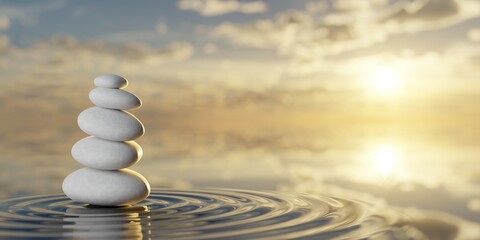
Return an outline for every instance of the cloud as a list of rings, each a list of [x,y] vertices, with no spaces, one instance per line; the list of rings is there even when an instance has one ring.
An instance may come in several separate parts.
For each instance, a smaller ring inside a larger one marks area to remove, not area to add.
[[[21,24],[30,26],[35,24],[37,19],[39,15],[62,8],[66,3],[63,1],[49,1],[47,2],[43,2],[40,4],[34,4],[22,6],[17,6],[9,5],[4,3],[0,3],[0,16],[7,17],[11,21],[19,21]]]
[[[468,31],[468,39],[473,42],[480,42],[480,28],[474,28],[476,29],[472,29]]]
[[[469,201],[467,207],[468,205],[469,210],[473,212],[479,212],[480,214],[480,198],[474,198]]]
[[[110,33],[98,36],[96,39],[113,43],[120,43],[137,42],[150,41],[152,42],[160,40],[162,36],[159,32],[155,31],[148,31],[140,30],[138,31],[126,31]]]
[[[433,21],[450,17],[455,15],[459,13],[460,9],[459,3],[455,0],[415,0],[417,1],[408,2],[406,1],[402,2],[393,8],[393,14],[388,17],[388,20],[392,20],[402,22],[421,20],[426,21]]]
[[[190,58],[193,54],[194,52],[194,48],[192,44],[184,42],[174,42],[167,46],[165,49],[158,51],[158,54],[162,56],[165,61],[177,61],[186,59]]]
[[[179,0],[178,5],[179,9],[184,10],[188,10],[197,12],[203,16],[214,16],[221,15],[234,12],[238,12],[246,14],[251,14],[265,12],[267,9],[267,5],[262,1],[240,2],[237,0]]]
[[[6,49],[9,45],[9,40],[8,36],[4,35],[0,35],[0,54],[2,49]]]
[[[329,23],[325,21],[317,21],[316,18],[304,12],[296,11],[288,11],[277,14],[274,19],[263,19],[247,24],[238,24],[227,22],[221,24],[213,28],[209,33],[212,38],[225,40],[230,43],[236,46],[274,50],[279,55],[284,56],[288,56],[292,58],[292,66],[295,66],[303,72],[308,72],[322,64],[324,56],[337,54],[337,53],[370,45],[371,43],[383,41],[386,37],[384,32],[372,30],[367,34],[365,32],[367,27],[363,26],[355,26],[350,23],[345,24]]]
[[[79,41],[73,37],[69,36],[56,36],[38,41],[25,48],[19,48],[9,45],[9,49],[3,53],[3,58],[8,60],[12,66],[29,68],[32,67],[40,71],[71,71],[76,69],[91,70],[99,70],[116,66],[142,68],[140,67],[156,66],[163,63],[173,61],[177,61],[190,58],[194,52],[194,48],[190,43],[184,42],[174,42],[160,49],[156,49],[140,43],[131,43],[115,44],[99,41]]]
[[[305,10],[310,13],[319,13],[323,11],[327,10],[327,2],[317,1],[310,1],[305,4]]]
[[[0,15],[0,30],[5,30],[9,29],[10,25],[10,20],[8,16],[4,15]]]
[[[421,31],[449,26],[457,23],[480,15],[480,4],[478,1],[468,0],[418,0],[410,2],[405,1],[398,4],[389,9],[389,15],[380,20],[381,22],[387,26],[393,31]]]
[[[157,32],[161,34],[166,34],[168,31],[168,27],[166,23],[160,20],[159,20],[156,25],[155,27]]]
[[[203,52],[208,54],[212,54],[217,52],[218,49],[216,45],[212,43],[208,43],[203,45]]]
[[[325,56],[330,56],[349,51],[367,47],[388,40],[389,36],[410,32],[418,32],[446,27],[480,15],[480,2],[468,0],[430,0],[402,1],[394,3],[382,0],[370,1],[344,0],[336,0],[329,11],[322,15],[318,16],[311,10],[301,11],[293,10],[277,13],[273,19],[261,19],[248,23],[238,23],[224,22],[207,31],[211,38],[223,40],[235,46],[244,47],[275,50],[279,55],[288,56],[292,58],[292,66],[298,66],[305,73],[311,72],[321,66]]]

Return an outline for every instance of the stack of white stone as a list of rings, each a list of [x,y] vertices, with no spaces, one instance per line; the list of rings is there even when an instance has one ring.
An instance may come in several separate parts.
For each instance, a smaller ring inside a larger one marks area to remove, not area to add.
[[[94,81],[96,88],[90,92],[89,98],[96,106],[84,110],[78,117],[78,124],[81,130],[91,136],[83,139],[74,144],[71,152],[74,159],[85,167],[74,172],[65,178],[62,187],[65,194],[73,200],[84,203],[103,206],[117,206],[133,204],[146,198],[150,192],[150,185],[143,176],[136,172],[125,168],[129,167],[137,163],[142,156],[143,150],[134,140],[144,135],[144,126],[138,119],[125,110],[139,108],[142,104],[140,99],[133,94],[123,90],[128,84],[126,79],[118,75],[108,74],[98,76]]]

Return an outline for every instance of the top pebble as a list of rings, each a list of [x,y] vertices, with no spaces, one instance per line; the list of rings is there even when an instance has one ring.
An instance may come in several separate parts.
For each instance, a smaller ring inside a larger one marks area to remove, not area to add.
[[[125,88],[128,84],[128,81],[124,78],[120,76],[113,74],[103,74],[105,75],[100,75],[95,78],[94,81],[95,86],[99,87],[117,89]]]

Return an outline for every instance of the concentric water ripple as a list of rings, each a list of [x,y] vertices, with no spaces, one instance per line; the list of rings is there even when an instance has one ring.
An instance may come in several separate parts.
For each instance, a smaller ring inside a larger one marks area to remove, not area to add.
[[[80,238],[91,237],[99,239],[113,238],[192,239],[275,239],[295,238],[304,239],[360,239],[364,238],[381,239],[406,239],[415,238],[409,226],[398,226],[394,214],[376,213],[372,207],[367,204],[344,199],[293,194],[219,189],[191,190],[154,189],[148,199],[134,206],[115,208],[89,206],[74,202],[62,194],[33,196],[8,199],[0,203],[0,236],[4,238]]]

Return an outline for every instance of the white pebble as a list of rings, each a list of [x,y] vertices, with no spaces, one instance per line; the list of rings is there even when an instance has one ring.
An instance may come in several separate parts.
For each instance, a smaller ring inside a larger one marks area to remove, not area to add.
[[[65,178],[62,187],[64,193],[70,198],[78,202],[95,205],[104,206],[118,206],[134,204],[145,199],[150,194],[150,186],[146,179],[137,172],[127,169],[107,171],[88,168],[82,168],[72,173]]]
[[[105,108],[114,109],[120,109],[124,110],[137,108],[141,106],[141,101],[138,97],[131,93],[120,89],[116,89],[104,88],[99,87],[94,89],[90,91],[89,96],[90,100],[97,106]]]
[[[85,166],[92,168],[106,170],[115,170],[130,167],[139,161],[143,154],[142,148],[135,141],[119,142],[107,140],[94,137],[87,137],[74,144],[71,150],[71,154],[76,161]]]
[[[136,117],[126,111],[109,109],[98,107],[91,107],[81,112],[78,117],[77,121],[81,130],[90,135],[112,141],[126,141],[133,140],[140,137],[144,134],[144,126]]]
[[[124,78],[118,75],[112,74],[105,74],[97,76],[94,80],[94,84],[98,87],[111,88],[123,88],[127,86],[128,85],[128,81]]]

